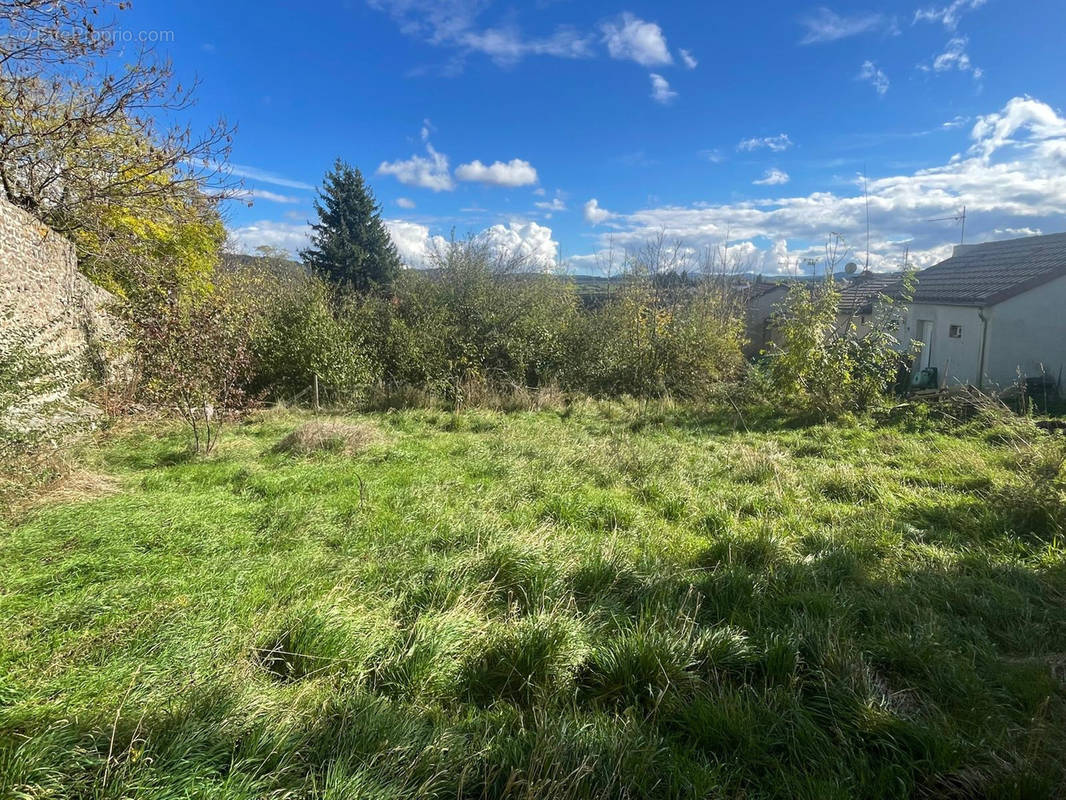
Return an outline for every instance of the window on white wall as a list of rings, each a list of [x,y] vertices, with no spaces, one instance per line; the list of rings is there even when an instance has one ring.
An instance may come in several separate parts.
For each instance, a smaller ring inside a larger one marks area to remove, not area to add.
[[[949,325],[949,338],[961,339],[963,330],[961,325]]]

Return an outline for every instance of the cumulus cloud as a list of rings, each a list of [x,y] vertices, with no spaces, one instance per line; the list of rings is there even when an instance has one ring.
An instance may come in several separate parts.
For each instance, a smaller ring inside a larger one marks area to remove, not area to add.
[[[863,63],[858,76],[859,80],[870,82],[873,86],[879,95],[884,95],[888,90],[890,82],[887,76],[873,61],[868,60]]]
[[[790,176],[785,172],[777,168],[772,168],[765,171],[763,177],[752,182],[756,185],[782,185],[789,182]]]
[[[517,187],[536,184],[538,180],[538,175],[534,167],[529,162],[516,158],[506,163],[497,161],[490,165],[486,165],[477,160],[458,166],[455,172],[456,178],[462,181],[475,182],[498,186]]]
[[[447,239],[438,235],[431,235],[428,227],[418,223],[401,220],[384,220],[385,224],[402,262],[410,268],[424,268],[431,265],[433,254],[442,250],[447,244]]]
[[[807,30],[799,42],[806,45],[830,42],[869,32],[886,26],[889,22],[883,14],[867,12],[860,13],[849,16],[843,16],[825,7],[820,7],[800,19],[800,24]]]
[[[794,145],[790,138],[785,132],[778,135],[765,137],[745,139],[738,143],[737,148],[740,151],[753,151],[764,148],[776,152],[781,152],[787,150]]]
[[[409,159],[392,162],[382,162],[377,169],[378,175],[391,175],[405,185],[429,189],[435,192],[453,190],[454,184],[449,169],[448,157],[436,151],[430,142],[426,142],[426,156],[412,155]]]
[[[684,65],[689,69],[695,69],[698,65],[698,60],[686,49],[680,49],[679,54]]]
[[[898,269],[904,246],[910,247],[910,264],[925,267],[950,254],[953,243],[958,241],[959,229],[949,221],[929,221],[957,214],[964,204],[967,210],[967,242],[1001,238],[1001,231],[1062,230],[1066,200],[1066,117],[1048,105],[1030,97],[1017,97],[996,112],[978,118],[970,131],[970,147],[935,167],[873,179],[868,182],[871,235],[871,264],[874,269]],[[787,241],[789,264],[799,257],[820,257],[825,238],[830,231],[840,232],[857,247],[865,247],[866,206],[858,177],[850,194],[822,191],[805,195],[731,203],[652,207],[611,217],[611,231],[598,236],[598,247],[605,251],[611,245],[634,249],[663,232],[696,250],[731,241],[770,272],[774,262],[784,263],[778,242]],[[594,263],[595,253],[583,257],[586,263]]]
[[[1034,147],[1040,157],[1054,156],[1059,150],[1059,146],[1066,140],[1066,120],[1053,108],[1038,100],[1026,96],[1012,98],[1001,111],[979,117],[970,133],[974,143],[970,151],[987,161],[997,151],[1010,145]],[[1022,138],[1016,137],[1020,133],[1024,134]]]
[[[611,212],[599,206],[597,198],[592,198],[585,203],[583,209],[583,215],[586,222],[593,225],[597,225],[605,221],[612,216]]]
[[[678,97],[678,93],[671,88],[667,80],[660,75],[652,72],[650,76],[652,87],[651,95],[652,99],[661,104],[665,105],[669,104]]]
[[[474,239],[487,245],[494,255],[504,260],[517,259],[527,266],[545,270],[554,266],[558,257],[559,245],[553,238],[552,228],[534,222],[518,220],[494,225],[475,234]],[[294,256],[309,245],[311,229],[306,223],[294,223],[264,220],[233,228],[229,231],[230,243],[239,252],[253,253],[258,247],[266,245],[287,251]],[[433,234],[427,225],[405,220],[385,219],[384,223],[403,263],[412,268],[433,267],[435,254],[443,252],[450,242],[444,236]]]
[[[618,17],[602,23],[601,30],[604,42],[611,57],[620,60],[632,60],[644,67],[671,64],[673,60],[660,25],[645,21],[629,12],[625,12]]]
[[[261,220],[233,228],[228,231],[230,244],[239,252],[252,253],[260,246],[268,246],[286,251],[295,256],[299,250],[309,246],[310,227],[305,223],[287,222],[268,220]]]
[[[412,209],[416,207],[415,201],[405,197],[400,197],[395,200],[397,206],[406,209]]]
[[[476,236],[477,240],[486,244],[501,260],[517,260],[528,266],[547,270],[556,264],[559,245],[552,237],[552,228],[529,221],[511,221],[507,225],[497,224],[492,226]]]

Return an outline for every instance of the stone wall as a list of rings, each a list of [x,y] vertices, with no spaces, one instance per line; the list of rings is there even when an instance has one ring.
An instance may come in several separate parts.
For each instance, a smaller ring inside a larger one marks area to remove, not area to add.
[[[56,347],[75,355],[87,355],[91,337],[112,338],[117,330],[113,320],[104,309],[113,296],[93,284],[78,271],[74,246],[69,241],[29,214],[0,198],[0,329],[9,326],[23,326],[37,333]]]

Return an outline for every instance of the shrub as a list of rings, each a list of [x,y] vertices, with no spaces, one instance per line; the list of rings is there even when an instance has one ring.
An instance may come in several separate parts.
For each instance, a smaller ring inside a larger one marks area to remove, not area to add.
[[[632,395],[642,397],[676,396],[686,398],[703,398],[714,383],[736,376],[742,364],[742,336],[741,315],[723,285],[704,281],[680,291],[665,291],[650,280],[632,278],[615,296],[582,316],[573,335],[564,383],[570,389],[600,396]]]
[[[148,400],[177,413],[187,424],[192,435],[192,448],[195,453],[210,453],[216,444],[225,418],[243,407],[247,399],[246,389],[252,363],[247,308],[234,286],[225,283],[207,290],[181,293],[174,287],[160,286],[142,291],[126,302],[123,310],[131,334],[136,364],[142,377],[144,391]]]
[[[768,381],[775,398],[783,407],[830,417],[849,412],[870,410],[895,383],[901,365],[909,355],[910,343],[899,341],[900,309],[887,298],[882,298],[877,304],[869,330],[861,336],[852,318],[840,322],[838,315],[840,293],[831,275],[818,284],[796,283],[786,297],[776,321],[777,340],[770,350]],[[908,278],[904,282],[906,296],[912,281]]]
[[[555,381],[567,354],[566,340],[577,312],[577,295],[571,283],[532,269],[523,255],[495,255],[484,241],[451,241],[433,256],[435,269],[426,273],[407,272],[397,286],[392,315],[387,314],[380,299],[366,302],[362,313],[378,323],[367,327],[371,352],[377,353],[384,381],[422,385],[455,405],[463,404],[469,386],[542,387]]]
[[[307,390],[318,374],[321,390],[329,400],[341,405],[353,405],[363,397],[374,376],[363,339],[368,335],[356,303],[318,279],[302,277],[296,281],[276,283],[266,280],[265,287],[258,297],[251,346],[255,367],[250,386],[254,392],[277,398],[293,397]]]

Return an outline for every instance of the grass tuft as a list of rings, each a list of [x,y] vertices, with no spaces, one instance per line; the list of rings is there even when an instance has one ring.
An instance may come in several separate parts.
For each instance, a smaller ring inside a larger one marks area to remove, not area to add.
[[[380,439],[377,429],[365,423],[352,423],[339,420],[317,420],[303,424],[284,437],[275,447],[276,452],[305,456],[321,453],[348,456],[358,455]]]

